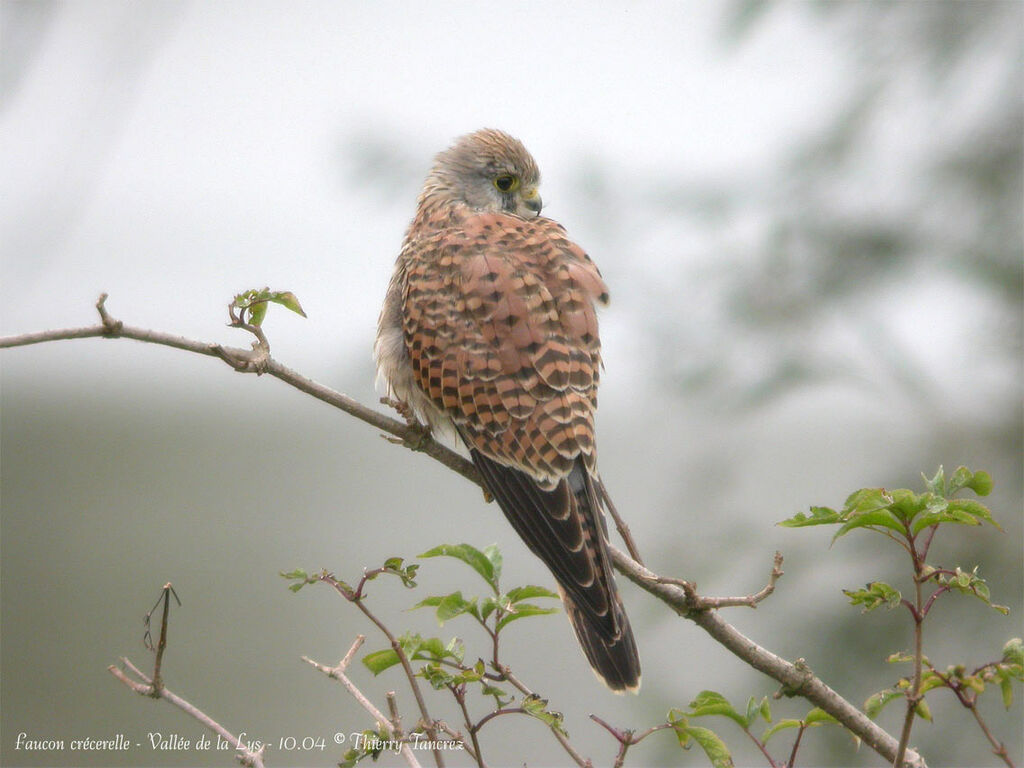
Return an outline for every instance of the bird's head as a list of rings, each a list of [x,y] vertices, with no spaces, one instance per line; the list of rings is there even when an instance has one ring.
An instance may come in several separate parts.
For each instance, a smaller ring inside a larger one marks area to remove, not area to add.
[[[525,218],[538,216],[543,205],[538,191],[540,173],[535,161],[520,141],[505,133],[494,129],[483,129],[459,138],[453,146],[438,155],[424,187],[421,203],[442,201],[463,204],[480,211],[513,214]]]

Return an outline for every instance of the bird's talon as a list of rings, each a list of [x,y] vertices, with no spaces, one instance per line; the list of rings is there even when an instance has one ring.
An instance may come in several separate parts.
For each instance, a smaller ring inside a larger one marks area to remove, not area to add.
[[[431,430],[430,426],[421,424],[413,418],[408,424],[408,430],[406,435],[402,442],[410,449],[416,451],[423,451],[431,441]]]

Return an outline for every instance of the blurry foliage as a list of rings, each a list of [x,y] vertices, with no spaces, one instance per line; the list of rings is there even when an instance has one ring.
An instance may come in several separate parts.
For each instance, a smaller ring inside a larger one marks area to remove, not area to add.
[[[877,382],[879,372],[865,369],[864,358],[885,362],[885,378],[916,400],[935,384],[922,380],[880,303],[896,298],[895,315],[951,280],[967,295],[980,295],[990,314],[980,317],[992,348],[984,349],[985,363],[999,365],[1020,360],[1022,295],[1022,128],[1021,5],[1013,3],[888,3],[832,2],[798,4],[847,57],[852,75],[834,113],[823,115],[817,132],[793,139],[791,150],[764,179],[742,178],[709,188],[699,181],[683,185],[653,181],[646,203],[677,215],[681,225],[702,229],[708,242],[721,244],[712,278],[720,281],[719,323],[694,325],[680,315],[661,329],[666,359],[679,361],[672,381],[688,390],[711,384],[749,402],[786,391],[810,379],[843,376]],[[740,46],[784,7],[762,2],[733,3],[725,19],[723,36],[731,49]],[[837,348],[836,324],[854,330],[866,354],[850,355]],[[1013,408],[1019,397],[1017,377],[1006,376],[1000,404]],[[706,331],[710,325],[729,335],[729,345]],[[934,306],[938,313],[954,313],[955,306]],[[683,280],[704,278],[690,273]]]

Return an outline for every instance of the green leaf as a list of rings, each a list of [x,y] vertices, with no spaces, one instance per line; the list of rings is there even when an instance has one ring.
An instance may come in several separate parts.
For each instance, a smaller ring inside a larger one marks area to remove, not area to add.
[[[820,708],[815,707],[809,711],[807,715],[803,719],[804,723],[810,726],[814,726],[826,724],[834,724],[838,723],[837,719]]]
[[[917,715],[928,722],[932,722],[933,720],[929,706],[923,697],[914,708]]]
[[[709,729],[697,726],[687,726],[685,730],[686,734],[700,745],[714,768],[734,768],[734,764],[728,749],[725,744],[714,732]]]
[[[393,649],[389,648],[367,654],[362,658],[362,662],[375,676],[387,669],[400,663],[398,654]]]
[[[505,603],[515,603],[521,600],[534,598],[538,597],[558,599],[558,595],[550,590],[543,587],[532,585],[512,588],[505,595]]]
[[[991,476],[986,471],[979,471],[974,473],[969,481],[964,484],[964,486],[974,491],[980,498],[990,494],[994,486],[994,482]]]
[[[288,589],[294,592],[297,592],[308,584],[315,583],[319,579],[316,577],[310,577],[304,569],[295,569],[288,572],[279,572],[280,577],[290,580],[295,580],[296,582],[288,586]],[[343,588],[348,586],[343,584]]]
[[[983,504],[977,501],[968,499],[957,499],[949,502],[949,509],[969,515],[977,519],[975,524],[982,522],[988,522],[1000,530],[1002,530],[991,514],[990,510]]]
[[[530,616],[550,614],[557,612],[557,608],[545,608],[527,603],[519,603],[510,608],[508,613],[498,622],[495,628],[495,632],[499,632],[506,626],[513,621]]]
[[[974,473],[965,467],[958,467],[950,481],[947,496],[952,496],[963,488],[970,488],[979,496],[987,496],[993,488],[993,482],[991,477],[987,472],[981,471]]]
[[[502,708],[513,700],[506,691],[489,683],[484,683],[481,687],[481,695],[490,696],[494,697],[497,708]]]
[[[1013,693],[1012,680],[1008,677],[1002,676],[999,681],[1001,691],[1002,699],[1005,709],[1009,710],[1012,706],[1013,700]]]
[[[990,590],[985,580],[977,575],[977,565],[971,572],[967,572],[957,567],[953,575],[940,575],[935,578],[936,582],[949,588],[965,594],[972,595],[983,601],[995,610],[1005,615],[1009,613],[1009,607],[990,602]]]
[[[445,597],[443,596],[429,596],[412,606],[413,610],[423,607],[437,607]]]
[[[868,717],[873,719],[880,713],[883,708],[896,699],[904,698],[903,692],[896,689],[887,689],[871,695],[865,702],[864,710]]]
[[[463,598],[461,591],[457,591],[446,596],[439,602],[436,612],[436,617],[439,625],[443,625],[445,622],[462,614],[473,610],[476,605],[476,600],[467,600]]]
[[[944,471],[942,465],[940,465],[936,474],[933,478],[929,479],[922,474],[922,476],[929,491],[939,496],[946,497],[946,489]]]
[[[753,724],[759,715],[767,722],[771,721],[770,705],[767,697],[763,697],[759,703],[752,695],[748,700],[746,710],[746,723],[749,725]]]
[[[269,300],[281,305],[305,318],[306,314],[303,310],[296,296],[290,291],[272,293]]]
[[[933,670],[926,670],[923,674],[920,689],[920,693],[923,694],[933,689],[945,686],[946,682]]]
[[[888,508],[894,501],[891,495],[883,488],[865,488],[854,492],[846,499],[842,513],[844,517],[866,514]]]
[[[700,692],[690,704],[690,717],[696,717],[718,715],[730,718],[742,728],[746,728],[749,724],[747,718],[737,712],[724,696],[714,691],[705,690]]]
[[[853,517],[847,521],[833,537],[832,542],[854,529],[865,527],[882,527],[891,529],[901,534],[906,533],[903,525],[889,509],[878,509],[869,511],[854,513]]]
[[[484,621],[492,614],[499,605],[498,601],[492,597],[488,597],[483,599],[482,603],[480,604],[479,615],[481,620]]]
[[[498,555],[498,568],[496,573],[494,560],[484,553],[468,544],[464,543],[457,545],[443,544],[429,550],[418,557],[429,558],[441,556],[452,557],[460,560],[472,567],[491,587],[498,594],[497,575],[500,571],[500,555]]]
[[[492,564],[495,587],[500,579],[503,563],[503,556],[495,543],[487,546],[483,549],[483,553]]]
[[[441,659],[447,656],[447,649],[440,639],[436,637],[431,637],[421,641],[413,654],[414,658],[421,659]]]
[[[795,528],[839,523],[841,519],[839,513],[832,509],[827,507],[810,507],[811,514],[808,516],[801,512],[793,517],[786,520],[780,521],[777,525],[784,527],[790,527]]]
[[[548,710],[547,707],[548,701],[539,697],[534,693],[522,699],[521,706],[526,713],[540,720],[545,723],[551,728],[564,736],[568,737],[568,732],[564,729],[563,722],[564,718],[562,713]]]
[[[766,742],[777,733],[783,730],[800,727],[802,724],[800,720],[786,718],[778,721],[764,731],[761,737],[762,742]]]
[[[437,662],[434,662],[423,666],[416,675],[424,679],[436,690],[440,690],[448,687],[457,684],[455,677],[447,671]]]
[[[1024,666],[1024,640],[1015,637],[1006,642],[1002,650],[1003,654],[1002,658],[1006,663]]]
[[[264,301],[259,301],[251,304],[248,308],[249,314],[248,321],[250,325],[257,326],[261,326],[266,314],[267,308],[267,303]]]
[[[890,609],[900,604],[901,598],[900,592],[884,582],[870,582],[866,589],[856,590],[842,590],[850,599],[851,606],[862,605],[864,614],[884,604]]]
[[[897,518],[904,521],[913,520],[935,497],[931,494],[916,494],[906,489],[897,489],[890,492],[893,501],[890,508]],[[945,503],[942,498],[937,501]]]

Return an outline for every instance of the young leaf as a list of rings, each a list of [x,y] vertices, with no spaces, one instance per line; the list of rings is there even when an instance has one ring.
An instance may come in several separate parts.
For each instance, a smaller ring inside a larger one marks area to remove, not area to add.
[[[412,606],[412,610],[424,607],[437,607],[445,597],[443,596],[429,596]]]
[[[831,724],[839,722],[834,717],[823,710],[816,707],[809,711],[807,715],[803,719],[804,723],[809,726],[814,726],[824,724]]]
[[[958,467],[950,481],[948,491],[946,495],[950,497],[963,488],[970,488],[979,496],[986,496],[991,492],[993,485],[992,477],[986,472],[982,471],[974,473],[965,467]]]
[[[766,743],[770,738],[780,731],[788,729],[800,727],[802,724],[800,720],[788,718],[778,721],[764,731],[761,737],[761,741]]]
[[[900,604],[901,596],[900,592],[884,582],[870,582],[866,589],[856,590],[842,590],[850,599],[851,605],[862,605],[864,614],[884,604],[890,609]]]
[[[759,714],[767,723],[771,721],[770,707],[767,696],[763,697],[759,703],[752,695],[748,700],[746,711],[746,721],[748,726],[754,723]]]
[[[911,520],[928,506],[936,498],[931,494],[916,494],[907,489],[896,489],[890,492],[893,501],[890,507],[895,516],[899,519],[905,521]],[[944,503],[944,499],[938,499],[939,502]]]
[[[853,515],[840,529],[833,537],[832,542],[854,529],[864,527],[881,527],[888,528],[902,534],[904,530],[903,525],[889,509],[872,509],[874,510],[853,513]]]
[[[866,701],[863,709],[869,718],[874,719],[881,711],[886,706],[893,701],[904,697],[903,691],[894,689],[886,689],[871,695]]]
[[[1002,658],[1005,663],[1024,666],[1024,641],[1020,638],[1013,638],[1004,645]]]
[[[811,514],[808,516],[801,512],[793,517],[786,520],[780,521],[777,525],[784,527],[790,527],[794,528],[830,524],[834,524],[840,522],[840,517],[839,513],[832,509],[827,507],[810,507]]]
[[[438,662],[433,662],[422,667],[416,675],[426,680],[436,691],[457,684],[454,676],[442,668]]]
[[[484,553],[468,544],[464,543],[458,545],[442,544],[427,551],[418,556],[425,558],[444,556],[456,558],[464,562],[474,569],[488,584],[498,594],[497,579],[494,561]],[[498,559],[498,570],[500,573],[500,555]]]
[[[697,726],[686,726],[684,730],[687,736],[697,742],[703,750],[714,768],[734,768],[734,764],[729,751],[724,742],[714,732],[709,729]]]
[[[989,495],[993,489],[994,483],[990,475],[984,471],[979,471],[972,474],[970,480],[964,483],[964,487],[971,488],[980,498]]]
[[[990,510],[983,503],[968,499],[957,499],[949,502],[949,509],[964,513],[977,519],[975,524],[982,522],[988,522],[1000,530],[1002,530],[991,514]]]
[[[476,605],[476,600],[467,600],[463,598],[461,591],[457,591],[446,596],[437,604],[436,617],[439,625],[443,625],[447,621],[459,615],[473,610]]]
[[[495,631],[499,632],[510,623],[518,619],[536,615],[543,615],[557,612],[557,608],[545,608],[527,603],[520,603],[512,607],[506,615],[502,617],[496,626]]]
[[[267,299],[281,305],[305,318],[306,314],[303,310],[296,296],[290,291],[272,293]]]
[[[557,599],[558,595],[550,590],[539,586],[531,585],[512,588],[505,595],[506,603],[515,603],[521,600],[539,597]]]
[[[482,621],[486,621],[499,605],[498,601],[492,597],[488,597],[483,599],[479,609],[479,617]]]
[[[396,652],[393,649],[389,648],[364,655],[362,659],[363,664],[376,676],[385,670],[401,662]]]
[[[1008,710],[1012,707],[1013,699],[1013,693],[1012,680],[1006,676],[1002,676],[999,681],[1004,707]]]
[[[492,544],[487,546],[483,549],[483,553],[492,564],[495,587],[500,579],[502,570],[503,560],[501,553],[496,544]]]
[[[746,728],[750,723],[746,717],[737,712],[724,696],[714,691],[706,690],[700,692],[690,704],[689,716],[694,717],[714,715],[720,715],[730,718],[742,728]]]
[[[249,315],[248,321],[250,325],[257,326],[261,326],[266,314],[267,308],[267,303],[264,301],[260,301],[253,303],[248,307]]]
[[[559,733],[567,737],[568,733],[562,724],[564,719],[563,713],[547,710],[548,701],[539,697],[535,694],[530,694],[522,699],[521,705],[524,711],[528,714],[540,720]]]
[[[889,508],[893,501],[892,495],[883,488],[865,488],[854,492],[846,499],[842,513],[847,518]]]
[[[936,474],[933,478],[929,479],[922,474],[922,476],[929,491],[939,496],[945,497],[947,495],[944,472],[942,465],[940,465]]]

